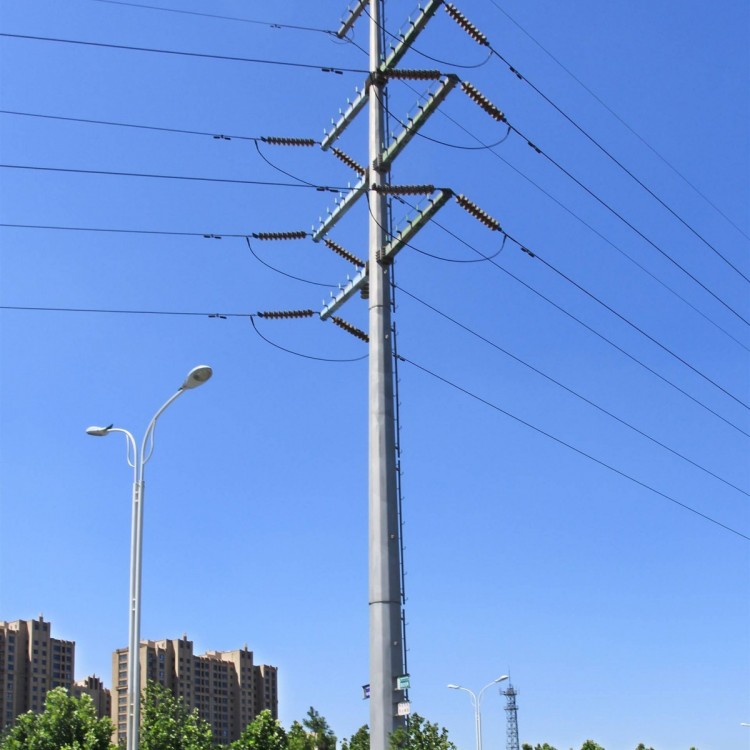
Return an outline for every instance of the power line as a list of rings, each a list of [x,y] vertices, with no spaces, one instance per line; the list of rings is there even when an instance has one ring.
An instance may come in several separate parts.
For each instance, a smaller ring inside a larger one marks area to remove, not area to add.
[[[504,230],[498,230],[513,242],[526,254],[532,258],[537,258],[546,266],[617,317],[705,380],[710,383],[745,408],[750,410],[750,406],[685,360],[616,310],[561,271],[551,263],[543,259],[536,251],[532,251]],[[484,259],[492,262],[490,257],[485,255],[442,225],[434,219],[430,219],[434,224],[477,253]],[[402,201],[408,205],[407,201]]]
[[[547,380],[638,434],[730,487],[749,497],[750,493],[722,477],[667,445],[630,423],[614,414],[521,358],[444,312],[405,289],[401,285],[397,285],[398,290],[438,315],[449,321],[461,329],[539,375]]]
[[[0,310],[30,311],[37,312],[55,312],[101,314],[141,315],[154,316],[176,316],[203,317],[223,319],[230,318],[253,318],[257,313],[246,313],[181,311],[149,310],[119,309],[56,307],[0,305]]]
[[[489,257],[483,253],[464,239],[441,224],[433,217],[430,221],[445,232],[495,267],[531,291],[556,309],[575,321],[639,365],[666,383],[715,416],[747,437],[750,437],[750,433],[748,433],[666,378],[586,323],[556,303],[526,282],[498,264],[494,259],[498,252]],[[505,232],[500,230],[504,235],[518,245],[523,251],[532,256],[534,254]],[[409,247],[423,254],[430,255],[421,251],[409,242],[404,242],[404,246]],[[401,202],[411,205],[401,198]]]
[[[715,299],[744,323],[750,326],[750,322],[682,265],[646,235],[603,199],[548,154],[529,139],[519,130],[514,126],[509,124],[511,129],[527,142],[529,146],[544,157],[592,197],[668,260],[696,283]]]
[[[206,131],[202,131],[129,123],[63,116],[6,110],[0,110],[0,114],[4,114],[27,117],[91,124],[139,129],[169,133],[208,136],[218,140],[229,140],[234,139],[238,140],[255,141],[261,140],[261,137],[255,137],[242,135],[218,133]]]
[[[562,69],[572,78],[608,112],[640,141],[698,195],[742,235],[749,240],[750,236],[744,231],[697,187],[672,164],[652,146],[622,118],[612,109],[591,89],[556,57],[547,49],[527,30],[494,0],[488,0]],[[513,72],[518,74],[514,68]]]
[[[650,195],[675,218],[711,250],[727,265],[746,281],[750,282],[749,278],[710,242],[629,169],[543,92],[509,63],[503,55],[490,46],[492,53],[505,63],[513,74],[528,85],[603,153]]]
[[[0,227],[43,230],[88,232],[101,233],[108,233],[173,236],[196,237],[208,239],[237,238],[244,238],[249,235],[243,233],[239,234],[235,233],[213,232],[191,232],[167,230],[152,230],[72,226],[45,225],[0,223]]]
[[[750,279],[711,243],[690,224],[684,219],[638,177],[556,104],[536,86],[516,69],[507,59],[490,44],[486,41],[486,45],[490,52],[490,56],[494,55],[503,62],[516,77],[528,85],[560,114],[566,119],[614,163],[636,182],[639,186],[645,190],[664,208],[700,240],[733,270],[744,279],[750,283]],[[516,129],[512,128],[536,150],[541,151]],[[393,38],[400,41],[399,37],[389,32],[381,25],[381,30]],[[594,193],[590,191],[580,181],[574,180],[582,187],[595,197]],[[554,164],[562,169],[563,168],[545,153],[543,154]],[[569,172],[563,170],[570,178],[575,179]],[[626,221],[620,215],[613,211],[621,220]],[[608,205],[601,201],[604,205],[612,210]],[[632,225],[628,224],[633,229],[637,231]]]
[[[553,195],[514,165],[494,149],[490,147],[461,123],[440,108],[439,113],[488,150],[495,157],[547,197],[620,254],[644,273],[717,329],[744,349],[750,351],[748,347],[731,333],[688,300],[611,240],[591,225]],[[406,82],[404,82],[413,92],[418,93],[416,89]]]
[[[603,467],[672,503],[683,509],[700,517],[740,537],[746,541],[750,541],[749,536],[709,516],[621,470],[605,462],[519,417],[431,370],[399,354],[399,360],[410,365],[471,398],[506,416]]]
[[[507,237],[533,258],[537,258],[541,263],[557,274],[628,325],[701,377],[713,385],[745,408],[750,410],[750,406],[713,380],[641,328],[563,272],[547,261],[535,250],[531,251],[508,233]]]
[[[68,44],[111,49],[152,53],[236,62],[273,65],[298,68],[318,70],[322,72],[339,74],[348,73],[367,74],[368,70],[355,68],[347,68],[335,66],[326,66],[304,63],[256,58],[250,58],[164,49],[160,48],[150,48],[126,45],[47,37],[0,32],[0,37]]]
[[[502,266],[495,260],[487,256],[462,238],[433,219],[432,222],[448,234],[486,260],[499,271],[505,274],[549,304],[563,314],[580,325],[638,365],[667,384],[716,417],[745,436],[750,438],[750,434],[680,387],[588,324],[529,284]]]
[[[320,192],[333,192],[337,193],[347,188],[341,187],[325,186],[309,184],[276,182],[252,180],[174,175],[96,170],[48,167],[44,166],[5,164],[0,164],[0,168],[76,174],[99,175],[123,177],[132,177],[175,180],[181,180],[205,182],[283,187],[310,188]]]
[[[240,17],[228,16],[180,9],[166,8],[121,0],[92,0],[92,1],[158,11],[225,20],[240,22],[277,29],[284,29],[316,32],[335,37],[335,31],[320,28],[265,21]]]

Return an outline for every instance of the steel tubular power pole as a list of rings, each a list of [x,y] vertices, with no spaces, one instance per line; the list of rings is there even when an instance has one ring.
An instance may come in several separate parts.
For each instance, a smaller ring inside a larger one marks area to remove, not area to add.
[[[404,720],[397,716],[397,706],[403,693],[396,690],[396,678],[403,673],[398,509],[395,463],[395,437],[391,324],[391,269],[388,262],[381,263],[381,255],[386,239],[387,211],[386,198],[378,188],[386,182],[387,175],[377,169],[385,144],[384,78],[380,72],[382,60],[380,23],[383,0],[370,0],[369,173],[368,195],[370,211],[369,230],[369,601],[370,636],[370,740],[372,750],[387,750],[390,734]]]

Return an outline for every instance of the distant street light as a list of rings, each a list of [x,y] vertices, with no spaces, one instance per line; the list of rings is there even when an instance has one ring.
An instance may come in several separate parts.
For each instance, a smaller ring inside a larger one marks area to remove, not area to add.
[[[211,367],[203,365],[192,369],[179,389],[158,410],[147,426],[139,451],[134,437],[129,431],[111,425],[107,427],[90,426],[86,431],[90,436],[103,436],[116,432],[125,434],[127,442],[127,461],[133,472],[130,572],[128,667],[127,725],[127,750],[138,750],[139,744],[138,740],[140,721],[140,618],[144,482],[145,465],[152,456],[154,448],[154,432],[157,421],[163,412],[184,392],[202,385],[213,375]]]
[[[508,679],[508,675],[502,675],[486,685],[481,689],[478,695],[467,688],[454,684],[446,685],[450,689],[455,689],[467,692],[471,697],[475,718],[476,746],[476,750],[482,750],[481,717],[481,703],[482,697],[487,688],[500,682]]]

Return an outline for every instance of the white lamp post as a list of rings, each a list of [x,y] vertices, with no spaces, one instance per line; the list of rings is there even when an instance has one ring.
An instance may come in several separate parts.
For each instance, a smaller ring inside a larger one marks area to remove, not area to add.
[[[202,364],[192,369],[179,389],[159,409],[148,424],[139,451],[134,437],[128,430],[112,426],[102,427],[93,426],[86,429],[87,434],[94,436],[103,436],[116,432],[124,434],[127,441],[127,463],[133,470],[130,574],[127,714],[127,750],[138,750],[139,744],[138,740],[140,721],[140,621],[144,480],[145,465],[152,456],[154,448],[153,436],[157,421],[163,412],[184,392],[202,385],[212,376],[212,368]]]
[[[481,703],[482,697],[487,688],[500,682],[508,679],[508,675],[502,675],[486,685],[481,689],[478,695],[469,689],[459,685],[453,684],[447,685],[447,688],[461,690],[467,692],[471,698],[474,711],[476,740],[476,750],[482,750],[481,717]]]

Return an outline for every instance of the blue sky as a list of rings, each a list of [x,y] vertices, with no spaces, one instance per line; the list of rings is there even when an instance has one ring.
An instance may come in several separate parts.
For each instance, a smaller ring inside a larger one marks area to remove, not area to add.
[[[432,183],[468,195],[536,258],[449,204],[396,260],[401,418],[409,663],[413,709],[447,727],[461,750],[474,743],[469,697],[444,687],[455,682],[476,690],[506,671],[519,691],[520,741],[576,748],[589,736],[610,750],[634,748],[641,741],[660,750],[750,748],[750,641],[748,420],[750,138],[749,9],[745,2],[624,3],[464,0],[456,5],[527,80],[520,80],[439,11],[401,66],[456,72],[504,111],[515,130],[500,144],[507,130],[455,90],[393,167],[394,183]],[[350,43],[331,40],[346,6],[331,0],[270,5],[233,0],[129,3],[95,0],[0,2],[2,93],[0,120],[0,474],[1,479],[0,618],[46,617],[57,636],[77,640],[77,678],[96,672],[110,684],[110,651],[126,644],[131,478],[119,435],[94,442],[84,428],[111,422],[139,433],[193,365],[210,363],[215,378],[171,407],[159,424],[155,455],[146,472],[143,638],[191,637],[197,650],[251,647],[259,662],[280,666],[280,716],[287,725],[313,705],[346,737],[369,719],[359,686],[367,682],[366,345],[319,320],[268,321],[249,317],[263,310],[314,309],[351,271],[346,262],[313,241],[247,243],[243,237],[266,231],[310,230],[335,196],[300,184],[344,186],[355,176],[328,152],[256,145],[258,136],[319,137],[365,76],[367,32],[361,20]],[[330,236],[356,255],[365,256],[367,206],[353,208]],[[482,703],[485,748],[505,745],[504,702],[493,688]],[[530,81],[683,219],[683,224],[533,90]],[[394,82],[389,99],[395,132],[423,88]],[[253,59],[243,62],[20,38],[11,34]],[[362,115],[339,142],[357,161],[366,162],[366,118]],[[411,3],[388,0],[386,28],[394,34],[414,9]],[[366,328],[366,303],[354,298],[340,314]]]

